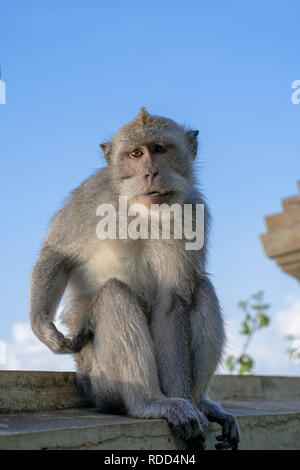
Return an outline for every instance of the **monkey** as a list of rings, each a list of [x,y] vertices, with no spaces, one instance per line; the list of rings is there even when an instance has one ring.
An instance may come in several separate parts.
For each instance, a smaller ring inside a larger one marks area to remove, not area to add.
[[[31,277],[30,316],[31,327],[36,336],[56,354],[72,354],[75,361],[77,382],[100,412],[123,414],[138,418],[165,418],[172,430],[184,440],[190,448],[204,448],[210,422],[217,422],[223,431],[217,438],[216,448],[237,450],[239,441],[239,430],[235,418],[209,399],[207,395],[211,379],[222,358],[225,339],[222,311],[214,288],[206,271],[207,248],[210,214],[195,175],[195,163],[198,150],[198,131],[192,130],[168,118],[151,114],[143,107],[138,116],[124,126],[109,140],[100,145],[106,160],[106,166],[96,172],[75,189],[63,207],[54,216]],[[198,204],[204,204],[205,238],[203,248],[196,250],[185,250],[184,239],[133,239],[127,238],[99,239],[95,233],[99,218],[95,212],[100,204],[110,204],[118,211],[119,196],[126,197],[129,205],[140,204],[148,215],[152,205],[191,204],[193,208]],[[68,327],[69,335],[65,336],[54,325],[57,308],[64,294],[65,298],[61,321]]]

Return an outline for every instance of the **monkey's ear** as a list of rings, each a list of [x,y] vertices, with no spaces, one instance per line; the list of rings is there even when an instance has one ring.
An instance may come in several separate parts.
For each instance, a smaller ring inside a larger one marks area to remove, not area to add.
[[[107,162],[108,164],[110,161],[111,144],[111,142],[107,142],[100,144],[100,146],[102,150],[104,155]]]
[[[191,153],[194,159],[196,157],[198,148],[198,138],[199,131],[197,130],[191,130],[186,132],[188,144],[190,148]]]

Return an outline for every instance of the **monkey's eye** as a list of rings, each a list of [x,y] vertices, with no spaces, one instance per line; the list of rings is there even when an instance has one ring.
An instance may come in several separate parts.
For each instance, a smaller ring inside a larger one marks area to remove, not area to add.
[[[136,149],[130,153],[130,156],[137,158],[137,157],[141,157],[143,154],[143,152],[141,150],[137,149]]]
[[[158,145],[155,145],[153,149],[153,153],[158,153],[160,154],[165,153],[167,152],[167,148],[161,145],[157,144]]]

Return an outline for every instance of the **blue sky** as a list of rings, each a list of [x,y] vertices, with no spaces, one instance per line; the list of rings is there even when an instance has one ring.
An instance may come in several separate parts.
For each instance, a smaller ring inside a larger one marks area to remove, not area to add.
[[[300,78],[300,31],[299,24],[300,4],[297,0],[281,1],[153,1],[149,2],[125,1],[15,1],[2,0],[0,22],[0,61],[7,90],[7,103],[0,106],[0,199],[2,219],[0,238],[1,248],[1,313],[0,340],[14,342],[13,327],[28,322],[29,280],[31,271],[52,215],[72,189],[104,163],[98,144],[110,137],[119,127],[136,116],[142,105],[153,113],[167,116],[200,130],[201,149],[199,177],[214,218],[208,269],[211,273],[228,322],[238,323],[241,318],[235,304],[259,289],[264,290],[274,316],[288,308],[294,308],[300,297],[299,283],[279,270],[275,263],[265,257],[259,237],[265,231],[264,216],[281,211],[280,199],[297,193],[296,181],[300,179],[300,105],[291,104],[292,82]],[[259,333],[281,345],[282,354],[286,354],[279,330],[273,334]],[[285,362],[278,373],[299,374],[299,367]],[[269,363],[258,359],[258,373],[275,373]]]

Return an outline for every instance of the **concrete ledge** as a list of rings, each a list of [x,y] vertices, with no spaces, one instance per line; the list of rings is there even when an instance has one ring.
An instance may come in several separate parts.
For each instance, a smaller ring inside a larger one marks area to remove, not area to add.
[[[220,401],[237,400],[280,400],[285,399],[296,400],[300,400],[300,377],[268,376],[248,376],[226,375],[215,375],[211,384],[209,396],[214,400]]]
[[[86,407],[90,405],[75,383],[75,372],[12,371],[0,371],[0,413],[7,413],[25,411],[32,411]],[[213,400],[221,401],[236,400],[252,400],[300,399],[300,378],[293,377],[249,376],[220,375],[214,377],[211,385],[210,396]]]
[[[126,416],[106,415],[98,413],[95,409],[88,407],[86,400],[75,384],[75,374],[71,372],[54,372],[0,371],[0,449],[56,449],[151,450],[185,450],[185,443],[172,433],[166,420],[156,420],[134,419]],[[240,449],[299,449],[300,419],[300,378],[288,377],[230,376],[214,376],[211,388],[210,397],[222,403],[223,407],[237,417],[241,433]],[[221,431],[219,425],[213,425],[207,440],[207,449],[214,449],[215,435]]]
[[[127,417],[99,414],[93,409],[75,409],[34,413],[9,414],[0,416],[0,449],[10,449],[14,450],[27,449],[39,450],[44,449],[57,450],[61,449],[100,450],[182,450],[186,448],[185,443],[176,437],[170,430],[166,420],[153,420],[135,419]],[[228,403],[223,404],[226,409],[232,412],[237,416],[241,434],[240,449],[299,449],[300,411],[300,402],[296,403],[273,402],[268,404],[258,401],[241,402],[233,407]],[[220,427],[214,424],[208,437],[206,449],[214,449],[215,442],[215,434],[220,433]]]
[[[71,408],[87,406],[90,405],[79,388],[75,384],[75,374],[71,372],[24,371],[0,371],[0,413],[6,413],[22,411],[31,411],[57,409]]]

